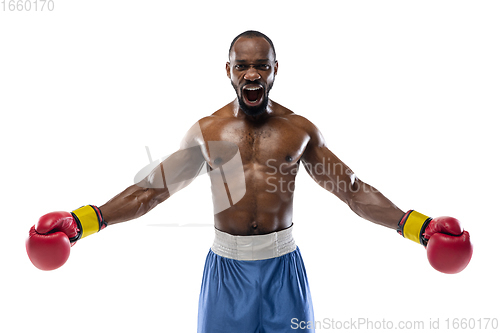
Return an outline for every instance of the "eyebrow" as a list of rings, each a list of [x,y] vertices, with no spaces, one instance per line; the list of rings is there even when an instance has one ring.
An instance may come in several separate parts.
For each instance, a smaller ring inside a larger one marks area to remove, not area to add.
[[[257,59],[256,62],[267,62],[270,60],[267,58],[265,59]],[[247,60],[244,60],[236,59],[235,62],[242,63],[247,62]]]

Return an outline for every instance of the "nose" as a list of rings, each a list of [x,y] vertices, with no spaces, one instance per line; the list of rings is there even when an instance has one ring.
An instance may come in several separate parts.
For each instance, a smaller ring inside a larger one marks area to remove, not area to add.
[[[261,78],[260,74],[258,72],[255,68],[251,67],[250,67],[245,74],[244,79],[251,81],[254,81]]]

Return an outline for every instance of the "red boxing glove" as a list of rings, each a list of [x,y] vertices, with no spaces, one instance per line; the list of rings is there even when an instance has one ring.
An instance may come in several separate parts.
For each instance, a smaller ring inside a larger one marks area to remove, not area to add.
[[[471,260],[473,249],[468,232],[463,230],[458,220],[451,217],[438,217],[430,221],[423,234],[424,238],[428,240],[426,245],[428,259],[432,267],[441,272],[450,274],[457,273],[463,270]]]
[[[440,217],[433,219],[429,217],[412,210],[410,210],[404,215],[399,224],[398,232],[407,238],[425,246],[427,250],[427,257],[432,267],[441,272],[451,274],[458,273],[464,269],[470,261],[472,256],[472,246],[468,232],[463,230],[458,220],[451,217]]]
[[[26,249],[31,262],[38,268],[42,270],[52,270],[58,268],[64,264],[69,257],[71,245],[70,240],[78,237],[78,229],[75,221],[70,212],[52,212],[41,217],[36,225],[31,228],[28,239],[26,241]]]
[[[69,257],[71,246],[75,244],[77,240],[99,231],[107,226],[98,207],[89,205],[80,208],[70,213],[58,211],[47,214],[41,217],[36,225],[31,228],[29,235],[26,241],[26,249],[29,257],[34,266],[42,270],[51,270],[56,269],[63,265]]]

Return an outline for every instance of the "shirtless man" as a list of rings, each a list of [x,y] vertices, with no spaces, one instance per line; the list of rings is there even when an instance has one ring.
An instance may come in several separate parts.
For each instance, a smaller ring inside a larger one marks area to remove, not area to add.
[[[436,269],[449,273],[461,271],[469,263],[472,253],[468,232],[462,230],[458,221],[452,218],[431,218],[414,211],[403,212],[377,190],[357,178],[353,171],[326,147],[324,139],[316,126],[309,121],[268,98],[278,71],[278,64],[273,44],[267,36],[255,31],[247,31],[236,37],[231,45],[226,71],[236,92],[237,98],[210,116],[201,119],[187,132],[179,150],[160,164],[143,180],[131,186],[102,206],[85,206],[70,213],[56,212],[44,215],[31,230],[26,247],[32,262],[41,269],[53,269],[62,265],[69,256],[69,244],[111,225],[140,217],[187,185],[206,167],[211,178],[214,207],[215,241],[207,257],[200,296],[198,322],[198,332],[290,332],[292,317],[301,322],[313,322],[313,311],[306,273],[299,250],[292,237],[293,185],[300,163],[318,184],[334,194],[360,216],[370,221],[398,231],[403,236],[426,246],[430,262]],[[301,330],[312,332],[311,328]]]

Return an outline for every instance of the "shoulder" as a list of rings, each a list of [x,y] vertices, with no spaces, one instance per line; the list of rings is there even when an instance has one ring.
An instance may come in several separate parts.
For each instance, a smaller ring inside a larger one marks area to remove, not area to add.
[[[286,108],[282,106],[279,107],[284,108],[285,112],[283,116],[293,125],[307,133],[310,139],[310,142],[315,143],[320,145],[324,144],[324,139],[320,131],[317,126],[305,117],[297,114]]]
[[[212,116],[208,116],[200,119],[193,124],[189,129],[185,135],[183,139],[181,144],[181,148],[184,148],[197,145],[200,145],[204,143],[203,134],[211,125],[212,121]]]
[[[184,147],[188,146],[201,145],[204,143],[204,134],[220,125],[221,120],[227,118],[226,112],[227,113],[226,107],[224,107],[210,115],[205,117],[201,118],[194,123],[188,131],[183,139],[181,146]]]

